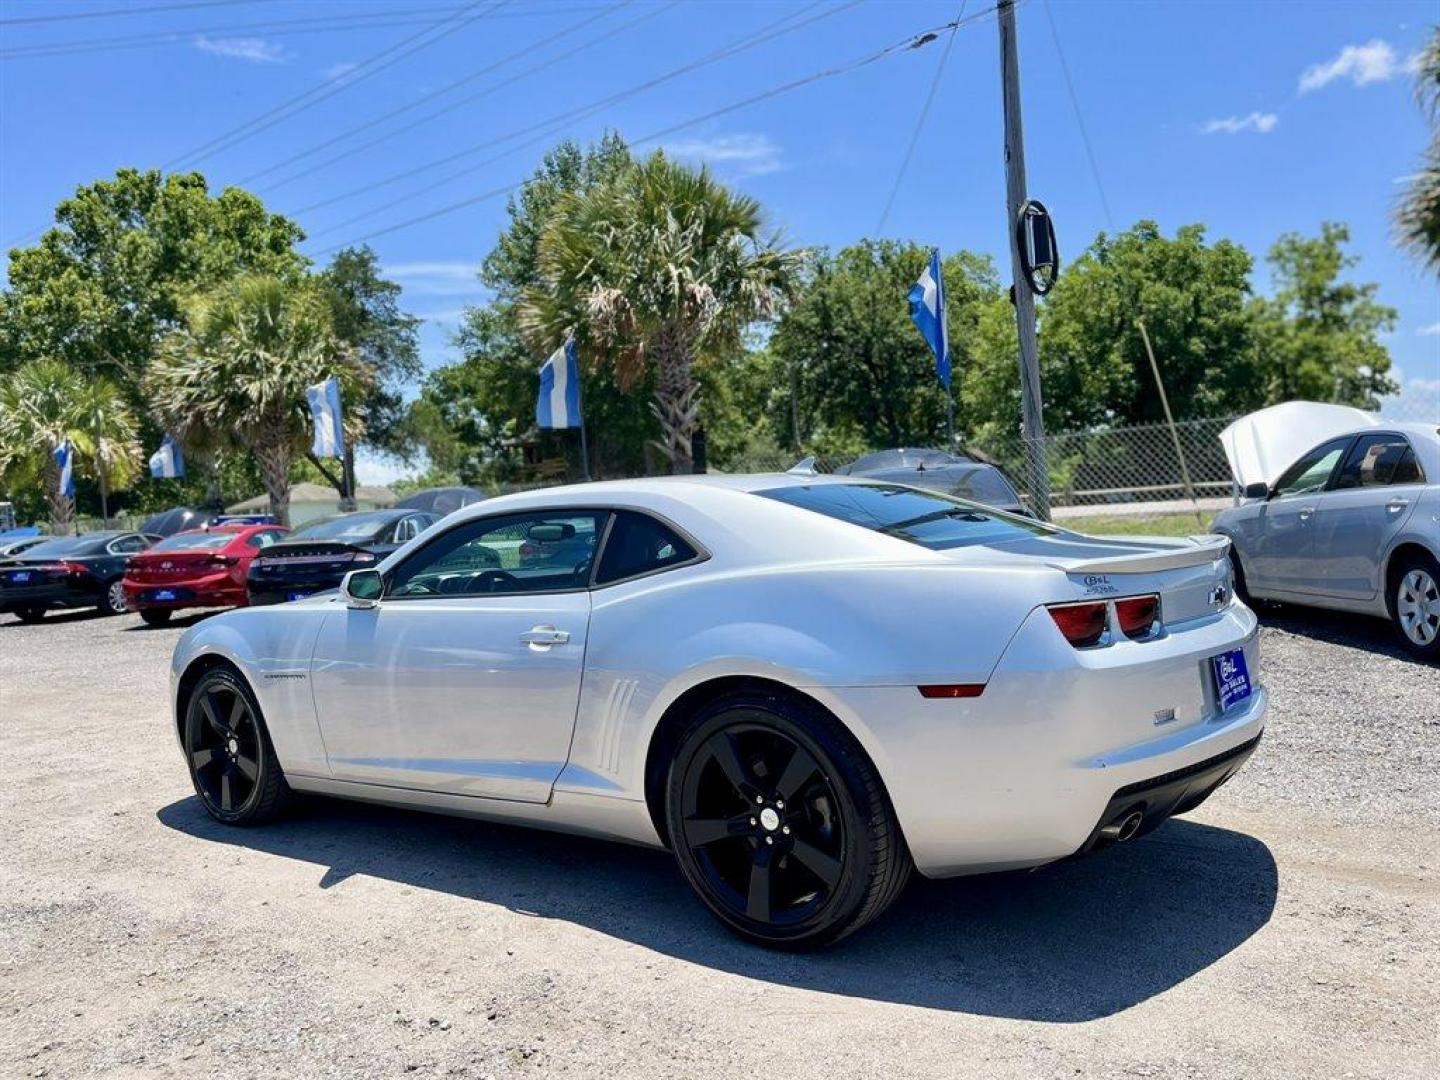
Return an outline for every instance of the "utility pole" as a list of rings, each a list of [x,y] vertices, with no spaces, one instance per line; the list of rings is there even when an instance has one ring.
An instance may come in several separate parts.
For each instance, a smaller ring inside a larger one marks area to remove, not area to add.
[[[1029,470],[1029,482],[1033,508],[1042,520],[1050,520],[1049,482],[1044,439],[1044,430],[1036,329],[1034,294],[1022,268],[1018,225],[1022,208],[1027,198],[1014,0],[999,0],[997,10],[1000,44],[1005,134],[1004,138],[1007,204],[1007,229],[1011,251],[1013,284],[1011,293],[1017,321],[1023,417],[1022,427]]]

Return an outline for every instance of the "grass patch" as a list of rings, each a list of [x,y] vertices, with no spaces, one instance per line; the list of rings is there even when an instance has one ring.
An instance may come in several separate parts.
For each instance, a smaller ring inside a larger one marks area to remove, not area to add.
[[[1207,532],[1214,512],[1201,511],[1201,522],[1193,512],[1146,515],[1099,515],[1058,519],[1054,522],[1057,526],[1079,532],[1097,535],[1136,535],[1185,536]]]

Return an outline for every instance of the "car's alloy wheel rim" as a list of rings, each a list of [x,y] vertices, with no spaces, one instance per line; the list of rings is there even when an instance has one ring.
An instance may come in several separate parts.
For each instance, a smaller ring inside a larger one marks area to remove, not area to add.
[[[259,736],[254,717],[244,696],[234,687],[221,683],[213,683],[201,687],[191,706],[187,747],[197,784],[206,800],[215,808],[225,813],[233,813],[243,808],[254,794],[259,778]]]
[[[107,592],[107,600],[110,610],[116,614],[124,614],[128,609],[122,583],[118,581],[110,585]]]
[[[1440,587],[1426,570],[1416,568],[1409,571],[1401,579],[1396,598],[1396,610],[1402,630],[1411,641],[1418,645],[1426,646],[1435,642],[1440,633]]]
[[[688,767],[682,793],[682,837],[712,896],[735,915],[766,926],[794,926],[810,919],[825,906],[841,879],[845,847],[844,825],[835,788],[812,753],[781,732],[760,724],[735,724],[716,732],[697,750]]]

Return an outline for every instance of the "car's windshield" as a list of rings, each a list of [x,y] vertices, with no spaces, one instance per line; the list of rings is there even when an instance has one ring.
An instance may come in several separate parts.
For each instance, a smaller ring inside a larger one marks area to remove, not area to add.
[[[213,533],[186,533],[173,536],[154,546],[151,550],[155,552],[180,551],[194,551],[215,550],[223,547],[235,539],[236,534],[232,532],[215,532]]]
[[[313,522],[294,532],[289,539],[328,539],[349,541],[370,539],[395,520],[393,515],[379,513],[358,513],[327,518]]]
[[[107,538],[97,539],[93,537],[60,537],[44,542],[26,550],[24,554],[27,559],[48,558],[91,553],[103,544]]]
[[[822,483],[793,485],[755,492],[756,494],[893,536],[933,550],[941,550],[977,544],[997,543],[1054,532],[1050,527],[934,492],[887,484]]]

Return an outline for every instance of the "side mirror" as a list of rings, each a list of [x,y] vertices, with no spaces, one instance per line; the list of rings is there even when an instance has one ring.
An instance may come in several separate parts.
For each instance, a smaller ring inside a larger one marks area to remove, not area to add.
[[[383,595],[384,585],[382,576],[377,569],[363,569],[347,572],[341,584],[341,592],[346,598],[348,607],[357,610],[375,609]]]
[[[1268,499],[1270,495],[1270,489],[1268,485],[1262,482],[1257,482],[1246,485],[1243,492],[1245,499]]]

